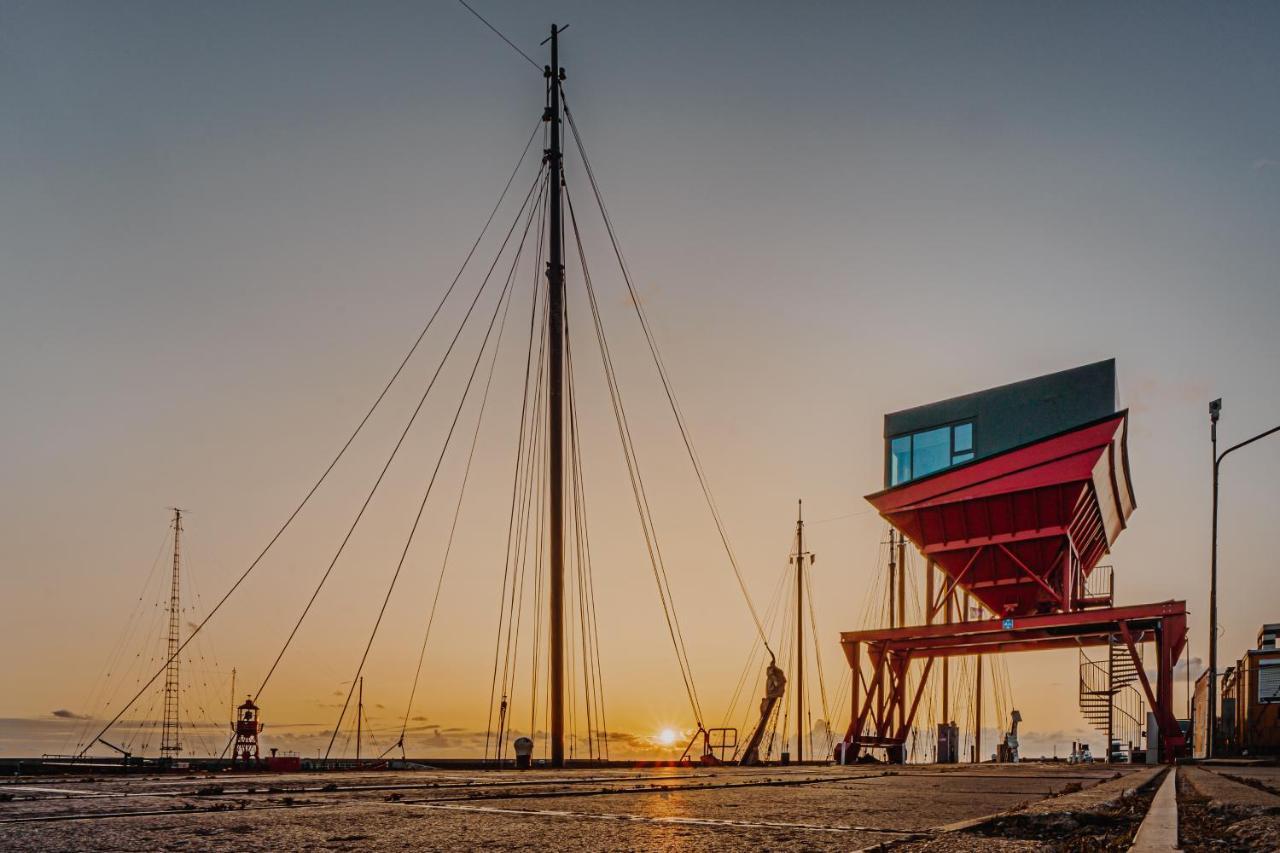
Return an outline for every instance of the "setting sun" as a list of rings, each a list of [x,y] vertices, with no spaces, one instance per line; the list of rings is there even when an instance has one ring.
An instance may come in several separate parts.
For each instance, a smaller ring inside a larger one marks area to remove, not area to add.
[[[671,746],[675,743],[677,736],[676,732],[668,727],[667,729],[662,729],[657,738],[658,742],[664,746]]]

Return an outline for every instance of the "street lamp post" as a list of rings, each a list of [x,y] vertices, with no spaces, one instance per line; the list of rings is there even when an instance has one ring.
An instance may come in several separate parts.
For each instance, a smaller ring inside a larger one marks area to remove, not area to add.
[[[1213,458],[1212,481],[1212,525],[1210,611],[1209,666],[1209,685],[1206,757],[1213,758],[1216,740],[1217,703],[1217,643],[1218,629],[1217,606],[1218,513],[1219,501],[1219,471],[1221,463],[1225,457],[1234,451],[1280,431],[1279,425],[1232,446],[1218,455],[1217,450],[1217,425],[1222,407],[1222,401],[1220,397],[1209,404],[1211,423],[1211,438]]]

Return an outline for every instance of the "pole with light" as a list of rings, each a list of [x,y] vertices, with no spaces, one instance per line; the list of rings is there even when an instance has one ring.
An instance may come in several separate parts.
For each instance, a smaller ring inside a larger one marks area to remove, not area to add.
[[[1232,446],[1218,455],[1217,450],[1217,425],[1222,408],[1222,401],[1220,397],[1209,404],[1211,423],[1211,438],[1213,457],[1212,486],[1212,522],[1209,663],[1209,683],[1206,757],[1213,758],[1215,749],[1217,714],[1217,640],[1218,636],[1217,595],[1219,472],[1221,463],[1225,457],[1234,451],[1280,431],[1279,425]]]

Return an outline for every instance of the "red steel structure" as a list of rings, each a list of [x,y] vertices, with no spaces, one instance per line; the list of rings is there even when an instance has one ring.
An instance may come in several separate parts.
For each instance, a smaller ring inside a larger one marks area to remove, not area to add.
[[[233,763],[247,767],[257,766],[260,760],[258,737],[263,727],[259,719],[259,708],[249,697],[237,708],[237,715],[233,729],[234,734]]]
[[[853,672],[852,721],[838,755],[847,762],[869,747],[885,747],[891,761],[904,761],[904,746],[935,660],[954,656],[1105,645],[1122,641],[1134,660],[1147,701],[1157,718],[1164,761],[1181,754],[1186,743],[1173,712],[1173,669],[1185,644],[1187,627],[1185,601],[1115,608],[1109,592],[1090,592],[1087,579],[1124,528],[1135,506],[1127,458],[1127,410],[1048,437],[896,486],[866,497],[883,517],[917,547],[947,580],[935,596],[930,582],[925,625],[842,633],[841,643]],[[934,624],[959,591],[978,600],[995,618]],[[1156,645],[1156,685],[1150,685],[1137,645],[1149,642]],[[914,660],[924,661],[913,689],[908,690],[908,670]],[[862,665],[864,647],[869,671]]]

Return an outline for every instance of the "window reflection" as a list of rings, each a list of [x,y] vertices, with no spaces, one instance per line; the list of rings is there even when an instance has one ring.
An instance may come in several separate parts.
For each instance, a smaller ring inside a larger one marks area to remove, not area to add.
[[[890,440],[889,474],[891,487],[975,459],[973,428],[972,422],[964,422],[895,437]]]
[[[903,436],[892,440],[891,445],[891,483],[896,485],[907,480],[911,479],[911,436]]]
[[[950,465],[951,449],[951,429],[946,427],[918,433],[912,436],[912,469],[914,477],[920,477],[943,469]]]

